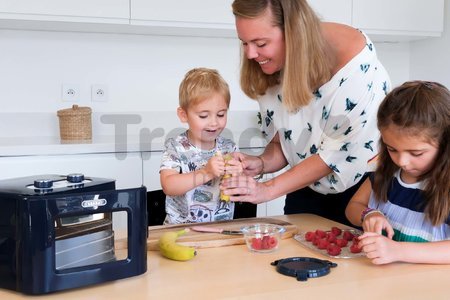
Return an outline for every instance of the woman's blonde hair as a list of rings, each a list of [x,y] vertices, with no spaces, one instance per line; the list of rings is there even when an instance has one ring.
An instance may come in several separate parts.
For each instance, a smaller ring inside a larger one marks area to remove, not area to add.
[[[414,137],[423,138],[438,145],[438,154],[433,166],[427,173],[422,175],[420,179],[425,181],[425,186],[423,192],[425,200],[424,207],[425,214],[434,226],[446,221],[450,213],[450,95],[450,91],[444,86],[436,82],[418,81],[409,81],[391,91],[381,103],[377,115],[378,128],[381,130],[393,125],[401,129],[403,134]],[[391,159],[386,144],[380,138],[380,151],[378,159],[378,166],[374,175],[373,191],[377,198],[384,202],[388,200],[387,195],[390,188],[392,178],[399,168]]]
[[[233,13],[236,17],[247,18],[256,18],[264,13],[268,8],[271,12],[273,24],[281,29],[284,34],[284,39],[286,51],[285,64],[282,71],[270,75],[264,74],[256,61],[247,59],[241,47],[241,76],[240,81],[241,87],[245,94],[254,100],[264,94],[269,87],[282,83],[282,102],[289,111],[295,111],[309,103],[313,97],[313,92],[331,78],[331,67],[332,63],[326,51],[327,44],[322,34],[320,20],[305,0],[234,0],[232,5]]]
[[[184,78],[180,84],[179,89],[179,104],[182,109],[186,110],[189,106],[202,101],[211,96],[215,93],[219,93],[224,99],[228,107],[230,103],[230,95],[229,86],[216,69],[204,68],[194,68],[186,73]]]

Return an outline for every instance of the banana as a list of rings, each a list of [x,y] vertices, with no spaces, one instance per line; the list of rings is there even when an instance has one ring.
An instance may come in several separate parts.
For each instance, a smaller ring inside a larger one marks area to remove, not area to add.
[[[223,194],[222,190],[220,193],[220,200],[228,202],[229,200],[230,202],[230,196],[228,195]],[[225,161],[225,166],[227,165],[227,161],[231,160],[232,158],[231,154],[227,154],[223,156],[223,157]],[[224,179],[228,178],[232,176],[231,174],[226,174],[224,175],[223,175],[222,179]]]
[[[159,247],[161,254],[165,257],[173,260],[182,261],[186,261],[192,259],[196,254],[195,248],[181,245],[176,243],[177,238],[181,235],[189,231],[189,229],[182,229],[184,230],[167,232],[163,233],[158,242]]]

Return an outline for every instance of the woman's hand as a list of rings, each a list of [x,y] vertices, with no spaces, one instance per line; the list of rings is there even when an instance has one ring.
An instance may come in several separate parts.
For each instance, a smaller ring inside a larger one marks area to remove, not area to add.
[[[243,170],[243,173],[248,176],[254,177],[259,175],[262,173],[263,169],[263,163],[262,158],[255,156],[248,155],[240,152],[237,152],[233,153],[234,160],[235,159],[241,162]]]
[[[226,174],[230,174],[232,176],[237,176],[242,174],[243,172],[243,167],[241,161],[237,159],[233,158],[231,159],[226,161],[224,173]]]
[[[380,234],[372,232],[366,232],[359,237],[359,241],[358,245],[366,255],[367,258],[371,259],[372,263],[379,265],[380,264],[385,264],[400,260],[401,254],[401,243],[392,240]]]
[[[251,176],[242,175],[238,175],[223,179],[221,183],[220,188],[225,195],[230,195],[230,201],[249,202],[255,204],[262,203],[268,201],[268,187],[263,183],[258,182]]]
[[[392,239],[394,235],[394,231],[392,227],[386,218],[382,213],[374,212],[371,214],[366,216],[362,224],[362,228],[364,229],[364,232],[371,232],[376,233],[381,235],[382,234],[382,230],[385,230],[389,239]]]

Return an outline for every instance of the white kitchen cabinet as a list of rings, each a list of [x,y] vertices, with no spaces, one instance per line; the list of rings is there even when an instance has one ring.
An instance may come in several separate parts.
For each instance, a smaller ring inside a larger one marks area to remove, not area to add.
[[[29,0],[0,0],[0,28],[13,29],[20,29],[95,32],[191,36],[222,37],[237,38],[231,7],[232,0],[192,0],[188,1],[168,0],[164,1],[150,0],[44,0],[39,1]],[[384,0],[307,0],[322,20],[347,24],[363,30],[376,42],[384,41],[399,42],[439,36],[443,33],[444,17],[444,0],[398,0],[394,1]]]
[[[131,0],[131,10],[130,25],[142,25],[141,30],[146,30],[156,29],[163,34],[174,34],[223,36],[231,37],[236,36],[234,26],[234,17],[232,13],[231,6],[232,0],[192,0],[188,1],[170,0],[161,1],[153,0]]]
[[[108,153],[106,154],[90,154],[68,155],[30,156],[6,157],[0,157],[0,179],[20,177],[36,175],[51,174],[66,175],[70,173],[81,173],[86,176],[116,179],[116,189],[133,188],[138,187],[142,185],[142,162],[140,153],[127,153],[125,159],[118,159],[114,153]]]
[[[444,0],[397,0],[393,1],[389,0],[353,0],[352,25],[363,30],[370,35],[376,35],[380,37],[385,37],[386,40],[398,39],[402,37],[406,40],[427,37],[440,36],[443,31],[444,13]]]
[[[322,21],[341,23],[351,25],[352,21],[352,0],[332,0],[334,1],[326,0],[308,0],[309,5],[311,6]]]
[[[77,22],[129,24],[129,0],[42,0],[38,1],[34,0],[0,0],[0,19],[21,20],[48,21]]]
[[[159,170],[161,165],[162,151],[155,151],[153,152],[142,152],[143,170],[143,183],[147,188],[148,191],[158,190],[162,189],[160,182]]]

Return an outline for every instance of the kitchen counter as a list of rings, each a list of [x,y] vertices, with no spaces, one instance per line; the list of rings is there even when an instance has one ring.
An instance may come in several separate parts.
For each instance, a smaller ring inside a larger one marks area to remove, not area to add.
[[[147,152],[161,152],[164,148],[164,143],[167,138],[175,136],[186,130],[185,125],[180,123],[175,112],[147,112],[116,114],[94,112],[92,118],[92,141],[61,141],[59,135],[59,124],[55,113],[0,113],[0,128],[8,129],[0,132],[0,157],[81,154],[114,153]],[[242,149],[260,148],[264,147],[266,143],[256,123],[256,111],[236,111],[229,114],[234,118],[230,117],[227,126],[222,133],[222,135],[233,140]]]
[[[281,242],[280,247],[276,252],[263,254],[252,253],[243,245],[204,249],[199,249],[198,254],[194,259],[186,262],[171,261],[162,257],[158,251],[148,251],[148,271],[143,275],[89,287],[55,293],[41,297],[27,297],[15,292],[0,290],[0,299],[93,299],[301,299],[448,299],[447,283],[450,272],[450,265],[429,265],[398,263],[380,266],[374,265],[365,257],[346,259],[331,259],[305,247],[293,239],[286,239]],[[295,278],[279,274],[270,263],[275,260],[295,256],[305,256],[331,260],[339,265],[331,269],[331,273],[323,277],[309,279],[305,282],[299,282]],[[328,229],[338,223],[313,215],[299,213],[298,215],[278,216],[273,218],[285,220],[297,225],[301,232],[318,229]]]

